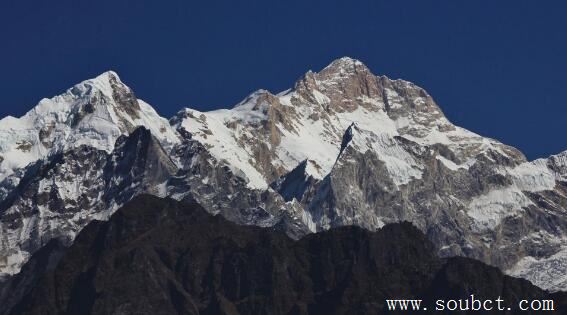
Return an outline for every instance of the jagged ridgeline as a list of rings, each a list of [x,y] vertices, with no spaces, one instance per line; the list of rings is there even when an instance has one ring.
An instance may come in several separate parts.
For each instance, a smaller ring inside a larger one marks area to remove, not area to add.
[[[31,255],[55,238],[66,246],[71,245],[76,235],[92,220],[105,220],[130,199],[143,193],[201,204],[210,214],[218,214],[234,223],[280,230],[296,240],[310,233],[351,225],[374,231],[390,223],[408,221],[420,229],[435,246],[434,251],[442,257],[465,256],[498,267],[507,274],[527,279],[542,288],[554,291],[567,289],[567,151],[545,159],[529,161],[517,149],[453,125],[428,93],[410,82],[375,75],[360,61],[342,57],[318,72],[308,72],[289,90],[274,94],[260,89],[232,108],[205,112],[185,108],[169,120],[160,117],[152,107],[141,100],[112,71],[81,83],[59,96],[43,100],[22,118],[5,117],[0,122],[0,272],[5,277],[16,274]]]
[[[80,232],[72,246],[67,249],[54,240],[36,253],[7,286],[11,299],[3,304],[5,314],[278,314],[388,314],[386,299],[423,299],[422,308],[434,309],[438,299],[468,299],[471,293],[481,300],[500,298],[513,310],[508,314],[538,314],[517,309],[521,299],[553,300],[554,315],[566,310],[565,296],[549,294],[526,281],[503,275],[498,269],[468,258],[439,259],[434,253],[435,246],[416,228],[407,222],[387,225],[376,233],[356,227],[342,227],[307,236],[296,242],[281,233],[270,229],[237,225],[219,216],[211,216],[200,205],[140,195],[120,209],[107,222],[93,221]]]

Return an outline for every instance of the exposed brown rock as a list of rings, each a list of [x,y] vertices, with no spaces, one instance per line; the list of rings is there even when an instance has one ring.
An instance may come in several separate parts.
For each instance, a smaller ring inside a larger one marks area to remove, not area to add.
[[[113,89],[113,94],[112,96],[115,102],[121,107],[117,109],[123,111],[127,114],[134,119],[140,118],[139,114],[140,106],[137,99],[132,90],[128,88],[124,85],[119,82],[116,76],[109,74],[109,81]]]

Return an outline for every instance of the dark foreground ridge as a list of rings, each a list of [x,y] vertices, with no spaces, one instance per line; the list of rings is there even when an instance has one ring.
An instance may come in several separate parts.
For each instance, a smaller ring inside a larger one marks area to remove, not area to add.
[[[136,198],[114,214],[108,222],[92,222],[80,233],[71,247],[65,250],[53,241],[36,253],[19,274],[4,287],[3,312],[10,314],[313,314],[390,314],[385,309],[385,299],[421,299],[433,309],[435,299],[466,298],[472,294],[481,299],[494,299],[499,296],[513,306],[521,299],[545,299],[551,296],[526,281],[505,276],[497,269],[467,258],[438,259],[433,246],[420,231],[408,223],[387,225],[378,232],[369,232],[356,227],[345,227],[310,235],[296,242],[277,231],[233,224],[218,216],[211,216],[197,204],[183,204],[172,200],[143,195]],[[560,303],[557,295],[552,297]]]

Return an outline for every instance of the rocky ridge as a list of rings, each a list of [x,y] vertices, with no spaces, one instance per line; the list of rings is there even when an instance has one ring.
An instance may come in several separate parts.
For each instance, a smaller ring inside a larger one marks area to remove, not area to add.
[[[310,235],[298,241],[291,240],[283,234],[266,229],[236,225],[219,216],[213,217],[198,205],[142,195],[128,203],[114,214],[108,222],[92,221],[78,236],[74,244],[66,250],[53,243],[35,255],[10,285],[14,298],[0,314],[302,314],[389,314],[385,299],[423,299],[422,307],[431,310],[436,306],[436,300],[467,299],[472,293],[478,300],[501,298],[510,309],[503,314],[537,314],[518,310],[520,299],[554,299],[553,314],[565,312],[565,302],[559,295],[552,296],[524,280],[505,276],[496,268],[465,258],[440,259],[434,255],[434,245],[417,229],[407,222],[388,225],[376,233],[354,227],[344,227]]]

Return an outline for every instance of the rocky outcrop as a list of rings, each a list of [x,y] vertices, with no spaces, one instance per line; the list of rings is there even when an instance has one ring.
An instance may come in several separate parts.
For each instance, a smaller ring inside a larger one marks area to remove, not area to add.
[[[147,129],[141,127],[128,136],[118,138],[114,152],[110,154],[85,145],[31,165],[25,169],[18,183],[0,203],[0,267],[3,274],[13,274],[18,272],[21,265],[38,249],[53,239],[57,239],[68,246],[80,230],[93,219],[103,220],[109,217],[113,211],[136,195],[144,192],[163,196],[165,191],[159,187],[176,173],[177,168],[158,142]]]

